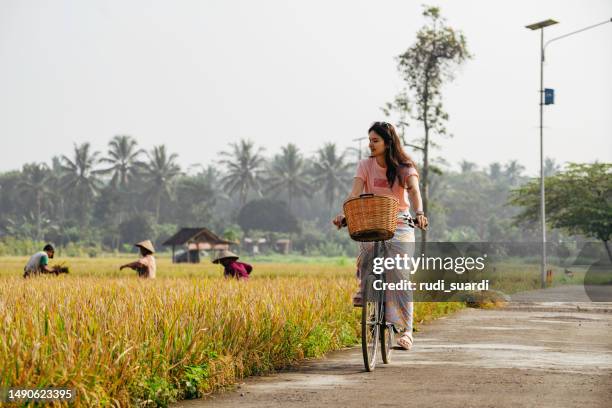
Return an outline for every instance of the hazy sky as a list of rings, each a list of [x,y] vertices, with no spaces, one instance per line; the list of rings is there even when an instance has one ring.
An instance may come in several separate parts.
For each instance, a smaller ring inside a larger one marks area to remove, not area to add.
[[[48,161],[53,155],[70,153],[74,143],[91,141],[96,149],[105,151],[108,140],[115,134],[130,134],[146,147],[163,143],[179,154],[181,165],[217,163],[217,153],[241,138],[249,138],[265,148],[267,154],[277,153],[280,146],[293,141],[309,156],[327,140],[344,147],[357,145],[350,140],[365,135],[371,121],[384,119],[379,108],[402,88],[394,58],[411,45],[422,22],[420,1],[304,1],[260,0],[186,1],[0,0],[0,170],[17,169],[25,162]],[[455,165],[464,158],[484,166],[491,162],[518,159],[532,175],[539,169],[538,109],[539,67],[539,34],[525,29],[525,25],[552,17],[561,23],[546,30],[547,39],[612,18],[612,0],[542,1],[453,1],[430,2],[439,6],[453,27],[463,30],[474,58],[466,63],[454,82],[444,89],[452,139],[437,139],[442,148],[435,153]],[[545,108],[545,154],[561,162],[612,161],[612,23],[550,44],[545,69],[545,85],[556,89],[556,104]],[[422,132],[416,124],[409,129],[409,136],[416,139]]]

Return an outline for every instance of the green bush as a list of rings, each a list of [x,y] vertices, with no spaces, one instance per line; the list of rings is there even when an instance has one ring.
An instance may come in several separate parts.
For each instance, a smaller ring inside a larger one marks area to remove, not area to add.
[[[323,355],[328,350],[332,349],[332,345],[333,335],[331,331],[326,327],[322,325],[318,325],[311,331],[303,345],[305,357],[318,357]]]
[[[346,252],[342,246],[339,243],[326,241],[319,244],[315,246],[308,246],[306,249],[305,254],[309,256],[346,256]]]
[[[0,239],[0,256],[26,256],[31,255],[36,252],[41,251],[45,244],[44,242],[18,238],[7,236]]]
[[[206,382],[205,380],[209,378],[210,374],[209,368],[207,364],[202,364],[204,365],[186,366],[183,378],[183,387],[186,399],[198,398],[202,396],[201,388],[206,386]]]
[[[140,393],[135,394],[140,396],[138,403],[139,406],[154,407],[167,407],[172,402],[177,401],[178,391],[170,382],[168,382],[165,378],[157,376],[152,376],[141,383]]]

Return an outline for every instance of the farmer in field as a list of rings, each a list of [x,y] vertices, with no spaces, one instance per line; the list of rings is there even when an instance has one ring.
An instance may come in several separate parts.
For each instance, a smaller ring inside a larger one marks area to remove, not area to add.
[[[213,263],[217,264],[221,263],[224,267],[224,278],[248,279],[253,267],[249,264],[238,261],[239,256],[228,250],[223,250],[216,259],[213,260]]]
[[[393,125],[386,122],[374,122],[368,129],[370,157],[360,161],[354,178],[351,192],[347,200],[365,193],[395,197],[399,203],[399,216],[410,216],[409,209],[412,204],[416,217],[416,224],[419,228],[427,229],[428,221],[423,211],[416,167],[413,161],[405,152]],[[409,351],[413,343],[413,304],[411,291],[386,291],[386,320],[394,325],[402,334],[397,341],[399,346]],[[415,244],[414,228],[405,221],[399,221],[393,238],[385,242],[388,258],[397,256],[413,256]],[[372,242],[360,242],[357,274],[361,280],[370,273],[368,262],[372,257],[374,247]],[[388,282],[397,282],[410,279],[410,271],[405,269],[387,269],[386,275]],[[334,218],[333,222],[339,229],[343,224],[345,216],[341,213]],[[359,290],[353,300],[355,306],[362,306],[363,299]]]
[[[119,268],[122,270],[125,268],[130,268],[138,272],[138,277],[154,279],[156,276],[156,261],[153,255],[155,252],[152,242],[147,240],[134,244],[134,246],[139,247],[141,258],[134,262],[123,265]]]
[[[49,267],[49,259],[52,259],[54,256],[54,247],[50,244],[46,244],[42,251],[38,252],[31,256],[29,260],[24,268],[24,279],[32,275],[38,275],[42,273],[54,273],[55,271]]]

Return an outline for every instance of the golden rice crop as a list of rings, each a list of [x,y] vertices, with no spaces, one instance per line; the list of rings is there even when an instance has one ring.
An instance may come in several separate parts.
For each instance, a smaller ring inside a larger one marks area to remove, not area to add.
[[[201,396],[231,385],[244,376],[263,373],[295,363],[305,357],[317,357],[328,351],[357,343],[359,330],[359,309],[352,308],[351,297],[357,286],[351,266],[265,264],[257,267],[251,280],[245,282],[220,278],[220,267],[209,265],[172,265],[162,260],[159,267],[162,277],[155,280],[141,280],[128,273],[114,273],[119,260],[97,262],[99,270],[87,271],[84,266],[94,269],[94,262],[76,259],[68,261],[75,274],[24,279],[13,273],[20,263],[10,260],[0,260],[0,281],[0,387],[28,387],[63,386],[77,389],[76,406],[165,406],[172,400]],[[417,304],[415,320],[420,321],[458,308],[457,304]],[[165,277],[174,274],[181,277]]]

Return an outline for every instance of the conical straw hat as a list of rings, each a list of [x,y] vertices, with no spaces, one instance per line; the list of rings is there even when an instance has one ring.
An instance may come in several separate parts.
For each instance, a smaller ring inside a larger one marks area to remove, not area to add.
[[[153,245],[151,241],[149,240],[145,240],[134,244],[134,246],[139,247],[141,247],[151,252],[151,253],[155,253],[155,250]]]
[[[228,250],[222,250],[220,254],[218,255],[216,259],[213,260],[213,263],[218,264],[222,259],[229,258],[239,259],[239,256],[232,252]]]

